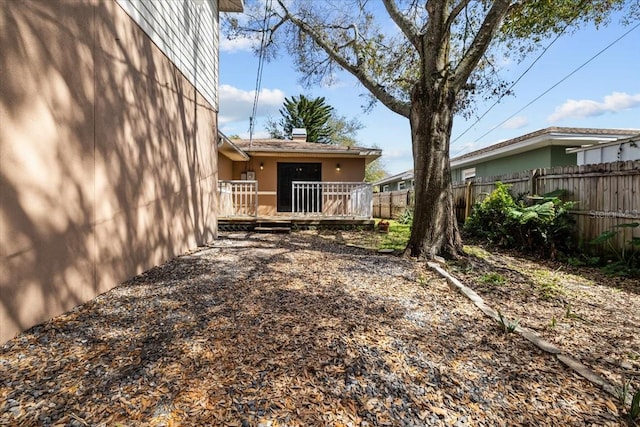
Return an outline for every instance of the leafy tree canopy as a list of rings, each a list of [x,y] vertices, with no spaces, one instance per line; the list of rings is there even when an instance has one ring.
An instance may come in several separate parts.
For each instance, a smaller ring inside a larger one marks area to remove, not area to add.
[[[305,0],[265,0],[270,6],[265,20],[265,2],[247,0],[243,20],[234,14],[223,19],[223,28],[228,38],[255,37],[263,31],[267,34],[266,58],[274,58],[282,48],[295,60],[302,84],[309,85],[332,85],[343,70],[349,72],[362,84],[369,99],[365,109],[379,101],[398,114],[409,117],[412,91],[427,71],[424,60],[428,51],[446,61],[440,70],[431,70],[456,79],[457,113],[469,114],[476,98],[491,99],[509,92],[509,83],[498,78],[498,55],[522,59],[540,47],[542,42],[559,33],[568,34],[590,21],[600,26],[609,23],[612,13],[622,11],[625,23],[640,19],[640,0],[399,0],[343,0],[336,2]],[[442,27],[438,34],[428,34],[436,23]],[[428,35],[438,37],[426,41]],[[395,25],[388,25],[390,17]],[[458,71],[463,75],[455,78]]]
[[[381,159],[379,158],[366,165],[365,174],[365,182],[371,183],[379,180],[388,176],[388,174]]]
[[[301,94],[297,97],[286,98],[283,107],[279,111],[282,118],[278,121],[269,118],[266,128],[272,138],[284,139],[291,138],[292,128],[305,128],[307,132],[307,141],[312,142],[327,143],[346,146],[352,146],[357,145],[356,134],[364,126],[355,118],[349,119],[344,116],[339,116],[334,108],[326,104],[324,97],[310,99]]]

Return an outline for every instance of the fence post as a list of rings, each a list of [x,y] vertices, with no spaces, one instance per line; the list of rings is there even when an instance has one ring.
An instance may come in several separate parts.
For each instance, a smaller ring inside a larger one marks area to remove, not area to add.
[[[389,218],[392,219],[393,219],[393,192],[389,193]]]
[[[473,184],[472,180],[469,180],[466,187],[465,196],[465,205],[464,218],[465,222],[466,220],[469,216],[471,211],[472,201],[472,188]]]
[[[531,171],[531,175],[529,181],[529,191],[531,196],[537,195],[537,182],[539,173],[539,169],[535,169]]]

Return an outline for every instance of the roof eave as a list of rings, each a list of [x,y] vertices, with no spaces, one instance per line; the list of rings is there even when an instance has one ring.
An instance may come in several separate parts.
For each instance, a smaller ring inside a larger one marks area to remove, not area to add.
[[[324,155],[334,157],[355,157],[353,158],[363,157],[371,159],[371,161],[381,157],[381,150],[300,150],[302,149],[294,150],[289,150],[264,148],[246,148],[242,150],[251,155],[266,155],[270,156],[285,155],[294,155],[298,156],[313,155]]]
[[[455,168],[484,161],[513,155],[552,145],[573,147],[583,145],[585,141],[592,141],[594,142],[615,140],[616,138],[612,136],[602,135],[576,134],[561,132],[551,132],[535,136],[535,137],[489,151],[484,152],[474,156],[458,159],[451,159],[450,167]]]
[[[219,0],[218,4],[220,12],[244,12],[244,0]]]
[[[618,139],[611,141],[601,141],[594,144],[578,147],[567,148],[565,153],[576,153],[585,151],[596,148],[601,148],[631,143],[634,143],[640,141],[640,134],[626,138]]]
[[[393,182],[402,180],[413,179],[414,174],[413,173],[413,169],[409,169],[411,170],[404,171],[400,173],[384,178],[374,182],[373,185],[382,185]]]
[[[228,158],[234,161],[248,161],[250,157],[248,154],[238,147],[225,135],[222,132],[218,131],[219,140],[217,145],[218,149],[218,152],[223,154]]]

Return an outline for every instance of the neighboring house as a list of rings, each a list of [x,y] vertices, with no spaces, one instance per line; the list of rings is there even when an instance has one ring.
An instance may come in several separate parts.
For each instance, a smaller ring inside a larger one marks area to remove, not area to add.
[[[571,166],[592,163],[601,163],[625,160],[635,160],[640,158],[640,151],[639,147],[640,131],[632,129],[609,129],[549,127],[480,149],[451,159],[452,181],[458,182],[475,177],[496,176],[533,169],[560,166]],[[412,169],[374,182],[374,191],[387,192],[413,188],[414,184]]]
[[[603,142],[613,141],[638,134],[639,130],[549,127],[456,157],[450,160],[453,181],[458,182],[475,177],[496,176],[540,168],[548,168],[556,166],[571,166],[577,165],[577,156],[575,152],[569,152],[568,148],[577,147]]]
[[[0,343],[21,331],[81,304],[128,278],[215,237],[217,202],[217,140],[219,11],[242,12],[242,0],[25,0],[1,2],[0,10],[0,152]]]
[[[410,189],[414,188],[413,169],[412,169],[384,178],[373,183],[374,191],[379,192],[385,192],[398,191]]]
[[[583,165],[615,162],[620,161],[627,161],[640,160],[640,133],[631,137],[618,139],[611,142],[599,142],[592,145],[576,148],[567,149],[567,153],[575,153],[577,157],[577,165],[581,166]]]
[[[361,147],[348,147],[328,144],[310,143],[303,139],[286,140],[274,139],[230,140],[222,135],[219,145],[219,177],[223,191],[225,182],[233,182],[237,191],[257,192],[257,198],[241,202],[250,205],[251,209],[247,211],[239,211],[231,206],[224,208],[220,215],[289,216],[293,214],[316,214],[330,216],[354,216],[358,217],[370,215],[365,212],[353,212],[350,208],[354,202],[352,195],[371,191],[371,185],[364,183],[366,165],[381,156],[381,150]],[[246,182],[251,182],[255,190],[242,184]],[[293,188],[294,183],[305,183]]]

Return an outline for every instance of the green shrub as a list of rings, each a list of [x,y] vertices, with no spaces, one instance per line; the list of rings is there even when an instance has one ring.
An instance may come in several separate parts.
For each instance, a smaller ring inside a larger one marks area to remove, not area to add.
[[[493,243],[509,247],[512,243],[508,232],[508,228],[510,224],[509,217],[509,211],[516,206],[515,202],[509,192],[509,186],[497,181],[495,190],[487,196],[484,200],[473,207],[471,215],[466,221],[464,225],[464,230],[473,236],[483,238]]]
[[[512,321],[507,318],[502,314],[500,310],[497,311],[499,317],[498,322],[500,325],[504,333],[507,334],[512,333],[516,331],[519,325],[520,319],[517,319]]]
[[[480,203],[475,205],[470,216],[464,226],[465,232],[475,237],[480,237],[500,246],[538,253],[555,258],[561,253],[566,255],[575,251],[573,226],[574,222],[567,211],[574,206],[574,202],[563,202],[555,195],[530,198],[533,204],[527,206],[523,201],[516,203],[509,192],[509,186],[498,182],[495,190]]]
[[[640,237],[633,237],[625,243],[629,245],[618,249],[611,242],[617,237],[618,233],[621,228],[640,228],[640,223],[636,222],[631,223],[625,223],[616,225],[610,230],[602,233],[589,243],[596,245],[604,245],[605,250],[607,250],[607,256],[603,258],[607,262],[603,269],[606,273],[613,275],[620,276],[640,277]]]
[[[634,393],[630,407],[628,412],[628,416],[631,422],[633,422],[640,421],[640,390]]]
[[[413,209],[409,207],[405,207],[405,208],[400,216],[398,217],[397,222],[404,225],[411,225],[413,222]]]

